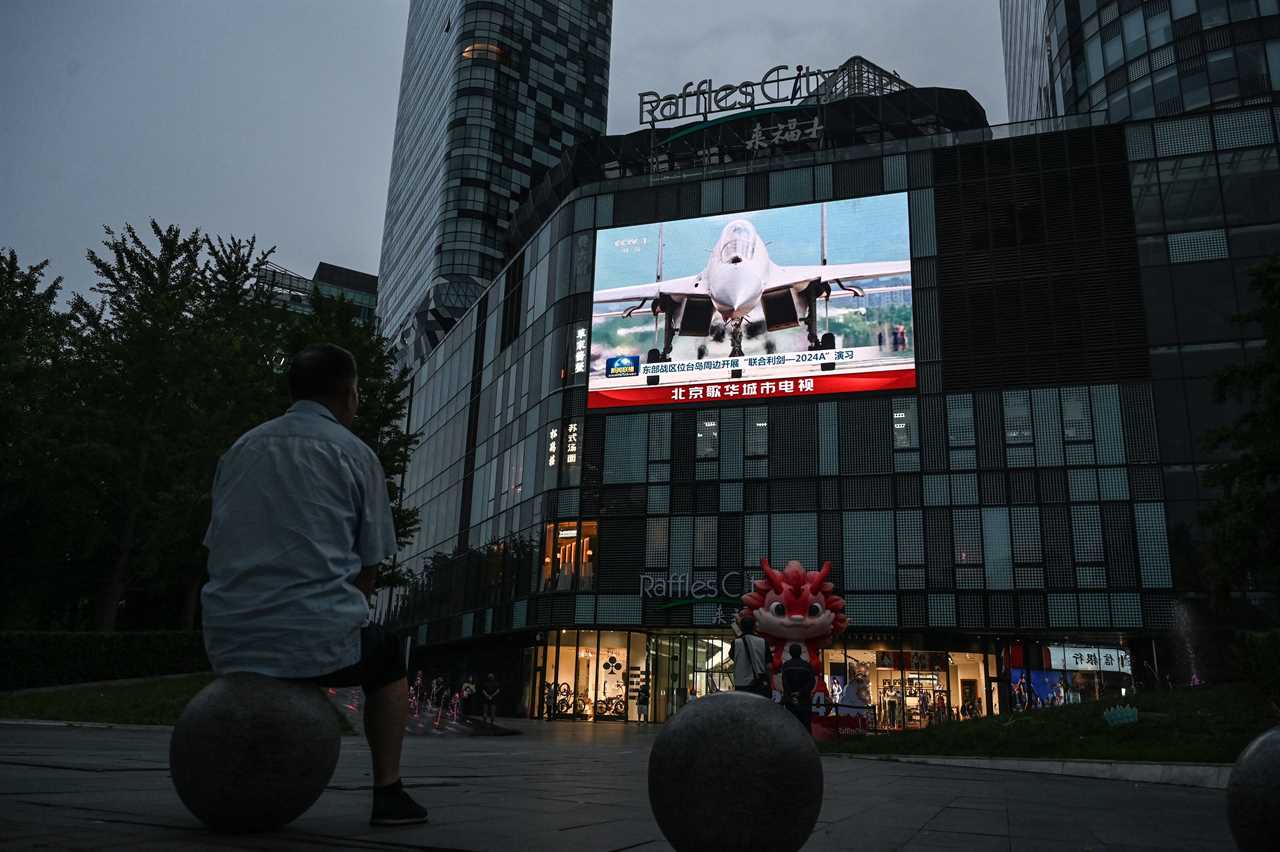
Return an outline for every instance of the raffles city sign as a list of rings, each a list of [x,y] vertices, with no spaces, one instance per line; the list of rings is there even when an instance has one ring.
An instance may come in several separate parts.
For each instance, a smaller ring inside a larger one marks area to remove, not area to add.
[[[802,65],[777,65],[770,69],[757,81],[750,80],[735,84],[716,85],[711,78],[686,82],[679,92],[664,95],[655,91],[639,92],[639,117],[642,124],[654,125],[660,122],[696,116],[706,117],[719,113],[772,105],[792,105],[816,94],[823,81],[834,72]]]
[[[694,580],[688,575],[670,575],[663,573],[651,573],[642,575],[640,585],[640,598],[645,599],[670,599],[699,601],[711,603],[716,602],[738,603],[738,597],[731,592],[730,588],[745,580],[743,572],[729,571],[717,579],[704,579]]]

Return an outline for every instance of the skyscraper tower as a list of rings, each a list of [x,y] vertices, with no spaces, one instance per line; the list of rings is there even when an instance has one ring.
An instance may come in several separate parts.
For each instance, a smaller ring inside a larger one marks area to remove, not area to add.
[[[1008,109],[1010,122],[1019,122],[1047,116],[1053,114],[1047,86],[1048,57],[1046,53],[1044,39],[1045,3],[1041,0],[1000,0],[1000,7]]]
[[[613,0],[412,0],[409,13],[381,256],[378,316],[380,329],[403,346],[409,361],[428,352],[503,266],[508,225],[523,193],[576,142],[605,131]]]
[[[1280,0],[1000,0],[1010,118],[1017,121],[1053,115],[1105,111],[1111,121],[1147,119],[1203,110],[1280,102]]]

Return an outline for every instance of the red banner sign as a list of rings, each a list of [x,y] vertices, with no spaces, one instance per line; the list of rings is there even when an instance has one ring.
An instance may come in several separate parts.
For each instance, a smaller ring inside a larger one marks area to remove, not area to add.
[[[916,386],[915,371],[914,367],[853,374],[818,375],[792,379],[746,380],[687,385],[659,385],[588,391],[588,408],[604,408],[740,401],[746,400],[888,390],[912,389]]]

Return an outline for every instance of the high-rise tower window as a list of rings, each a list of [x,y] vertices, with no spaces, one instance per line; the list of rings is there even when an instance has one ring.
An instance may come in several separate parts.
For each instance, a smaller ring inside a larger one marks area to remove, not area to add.
[[[462,52],[462,58],[470,60],[482,60],[501,61],[505,53],[500,45],[489,42],[476,42],[465,47]]]

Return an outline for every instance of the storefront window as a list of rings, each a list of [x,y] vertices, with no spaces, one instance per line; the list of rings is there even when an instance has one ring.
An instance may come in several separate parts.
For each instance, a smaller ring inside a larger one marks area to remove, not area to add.
[[[546,524],[545,532],[542,565],[539,574],[539,580],[535,585],[534,591],[552,591],[553,569],[556,551],[555,524]]]
[[[578,561],[579,547],[578,526],[576,522],[562,522],[558,524],[546,524],[545,531],[543,564],[541,576],[541,592],[559,592],[572,590],[574,568]]]
[[[729,658],[730,640],[716,637],[697,637],[694,641],[694,683],[692,688],[694,697],[703,696],[717,692],[732,690],[732,662]]]
[[[836,714],[860,719],[855,726],[875,730],[898,730],[925,727],[947,721],[977,718],[992,712],[987,695],[988,682],[993,672],[984,655],[976,651],[905,651],[864,648],[833,648],[823,654],[823,674]]]
[[[554,663],[553,671],[548,671],[547,688],[549,692],[548,707],[550,711],[549,718],[575,718],[586,713],[589,700],[587,692],[576,687],[577,674],[578,636],[576,631],[561,631],[558,648],[552,659]]]
[[[523,669],[529,676],[525,677],[521,690],[519,715],[523,717],[531,717],[537,714],[537,709],[534,705],[534,691],[537,672],[536,655],[545,654],[545,647],[525,648],[522,655]]]
[[[1133,687],[1130,657],[1124,649],[1111,647],[1065,645],[1034,646],[1029,660],[1024,661],[1021,647],[1011,648],[1009,673],[1011,710],[1016,712],[1037,710],[1041,708],[1124,697]]]
[[[659,636],[651,638],[649,667],[653,676],[652,689],[652,721],[663,722],[676,712],[687,700],[687,683],[685,682],[678,638]]]
[[[617,631],[600,632],[599,661],[597,674],[598,688],[595,704],[595,719],[600,720],[622,720],[627,718],[627,704],[629,673],[628,664],[629,647],[626,633]]]
[[[596,631],[579,631],[578,646],[576,650],[576,675],[574,717],[580,719],[591,719],[594,715],[594,701],[600,671],[598,662],[597,635]]]
[[[595,563],[595,552],[598,539],[598,525],[596,521],[582,522],[579,549],[579,559],[577,577],[577,591],[591,591],[594,587]]]
[[[998,673],[997,656],[993,654],[986,654],[986,672],[987,682],[990,686],[988,698],[988,711],[990,715],[999,715],[1001,711],[1000,700],[1000,694],[998,686]]]

